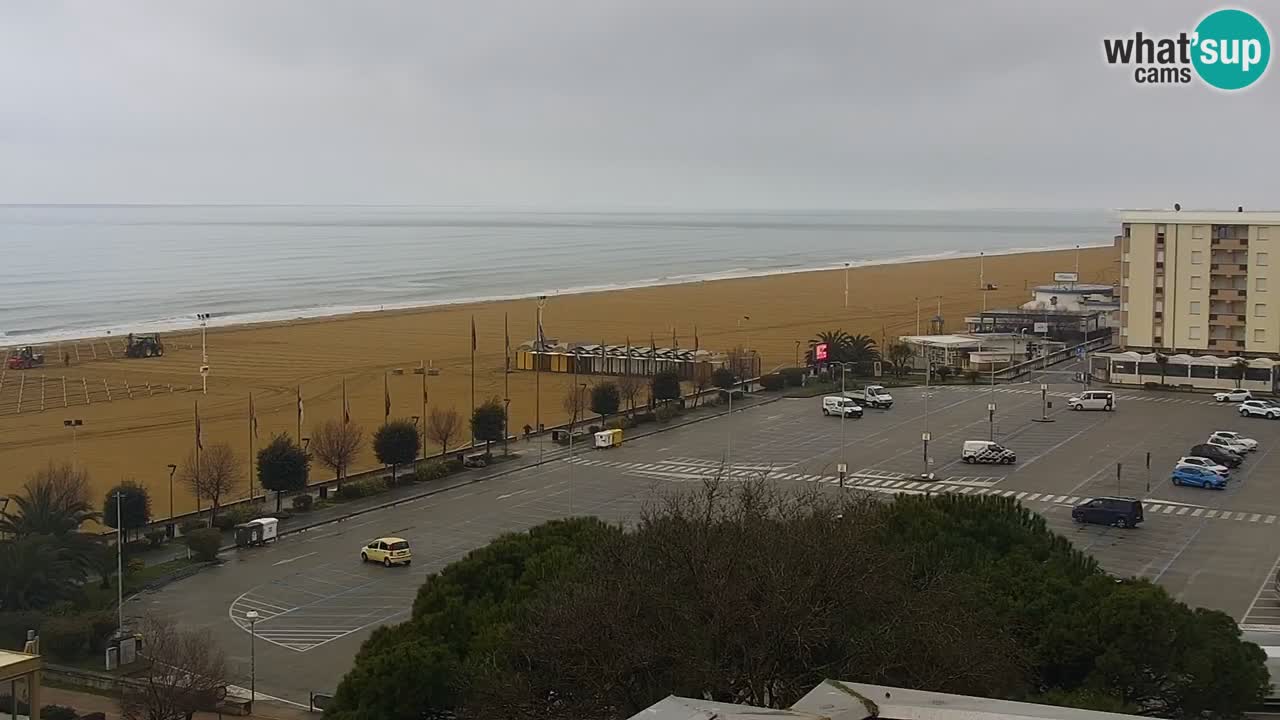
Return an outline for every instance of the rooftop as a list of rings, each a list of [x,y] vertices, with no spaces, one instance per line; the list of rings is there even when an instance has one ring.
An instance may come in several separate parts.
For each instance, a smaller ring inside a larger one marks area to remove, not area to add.
[[[1280,211],[1249,211],[1239,212],[1235,210],[1186,210],[1178,211],[1171,209],[1122,209],[1118,211],[1121,221],[1125,223],[1172,223],[1229,224],[1280,225]]]
[[[1071,283],[1058,283],[1035,286],[1034,291],[1039,292],[1049,292],[1065,294],[1114,293],[1117,289],[1114,285],[1106,284]]]
[[[14,651],[0,649],[0,677],[7,677],[40,669],[41,664],[40,656]]]
[[[898,339],[909,344],[943,346],[959,348],[968,347],[978,347],[984,342],[990,342],[994,340],[1014,340],[1020,337],[1017,333],[984,333],[980,334],[951,334],[916,336],[903,336]]]

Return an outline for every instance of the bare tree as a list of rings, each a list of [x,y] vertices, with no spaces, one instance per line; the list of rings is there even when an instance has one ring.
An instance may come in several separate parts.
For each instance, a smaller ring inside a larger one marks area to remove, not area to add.
[[[589,399],[589,393],[586,388],[576,385],[572,385],[568,390],[562,401],[562,408],[571,415],[570,428],[570,433],[572,433],[579,418],[584,417]]]
[[[364,435],[362,428],[354,423],[343,423],[336,420],[329,420],[312,430],[310,448],[311,452],[325,465],[334,471],[338,488],[342,488],[342,482],[346,476],[346,472],[363,447]]]
[[[189,453],[182,466],[180,478],[191,490],[198,500],[207,500],[211,504],[212,512],[211,517],[215,518],[222,499],[243,481],[244,472],[240,458],[227,443],[216,443],[200,451],[197,463],[197,454],[194,450]]]
[[[695,392],[693,402],[693,407],[696,407],[704,392],[709,386],[711,382],[712,370],[710,363],[703,363],[696,364],[693,375],[693,383]]]
[[[147,665],[144,671],[132,675],[134,682],[124,685],[121,700],[122,717],[126,720],[188,720],[198,711],[212,711],[224,697],[228,682],[225,658],[208,629],[184,630],[168,619],[149,615],[143,618],[141,628],[143,650],[141,654]]]
[[[616,382],[619,392],[630,413],[634,414],[636,407],[636,402],[644,388],[648,386],[648,382],[646,378],[638,375],[626,375],[618,378]]]
[[[429,415],[426,427],[426,435],[429,440],[440,446],[442,456],[448,452],[449,443],[460,433],[462,425],[461,417],[456,409],[450,408],[446,410],[437,407],[432,409]]]

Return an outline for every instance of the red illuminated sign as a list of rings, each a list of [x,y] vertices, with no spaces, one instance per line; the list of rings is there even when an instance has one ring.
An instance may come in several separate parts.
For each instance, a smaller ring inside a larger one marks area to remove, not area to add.
[[[814,348],[814,358],[816,362],[825,362],[828,358],[828,343],[817,343]]]

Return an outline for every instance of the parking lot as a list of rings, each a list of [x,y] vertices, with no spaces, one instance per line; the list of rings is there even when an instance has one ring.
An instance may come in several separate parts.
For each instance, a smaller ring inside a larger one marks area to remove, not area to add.
[[[658,491],[720,475],[730,480],[764,476],[782,484],[813,484],[839,492],[838,464],[847,464],[846,491],[864,491],[887,497],[897,494],[950,492],[1018,498],[1113,573],[1151,578],[1188,603],[1220,609],[1260,630],[1280,629],[1280,599],[1269,589],[1280,551],[1280,492],[1272,486],[1280,477],[1280,422],[1240,418],[1234,409],[1200,395],[1119,392],[1116,412],[1072,412],[1063,402],[1077,387],[1053,384],[1046,395],[1053,408],[1043,408],[1039,384],[898,389],[896,406],[847,421],[821,415],[819,398],[787,399],[626,443],[618,449],[585,452],[573,462],[563,460],[283,539],[272,547],[239,552],[224,565],[134,602],[133,610],[156,609],[219,631],[234,662],[247,673],[248,634],[222,631],[248,627],[247,611],[257,611],[258,688],[274,695],[304,701],[308,690],[331,691],[374,626],[406,618],[423,577],[500,534],[570,514],[590,514],[613,520],[632,519]],[[1185,451],[1216,430],[1239,430],[1260,442],[1223,491],[1172,486],[1168,470]],[[1137,530],[1073,524],[1071,506],[1103,493],[1141,498],[1147,519]],[[362,543],[378,535],[399,535],[411,541],[416,559],[409,569],[362,565],[357,557]],[[990,437],[1018,452],[1015,465],[969,465],[960,461],[961,443]],[[988,422],[988,403],[996,404],[994,422]],[[921,435],[931,434],[927,457]]]

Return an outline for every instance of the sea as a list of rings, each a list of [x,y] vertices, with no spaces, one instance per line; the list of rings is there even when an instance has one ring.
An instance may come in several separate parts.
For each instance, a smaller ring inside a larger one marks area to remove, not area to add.
[[[1107,210],[661,211],[580,211],[402,206],[98,205],[0,205],[0,347],[133,332],[162,332],[196,327],[198,314],[208,313],[210,326],[338,315],[355,312],[616,289],[894,262],[1110,244],[1119,226]]]

